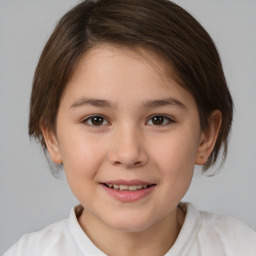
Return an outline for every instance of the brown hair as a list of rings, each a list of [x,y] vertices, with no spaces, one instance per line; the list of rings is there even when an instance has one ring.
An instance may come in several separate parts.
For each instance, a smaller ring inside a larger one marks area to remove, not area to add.
[[[138,47],[146,48],[160,56],[170,67],[174,72],[179,84],[191,93],[195,99],[199,113],[201,126],[203,130],[207,128],[209,117],[213,110],[219,109],[222,113],[222,123],[214,149],[207,162],[204,166],[204,171],[215,163],[223,145],[223,161],[226,157],[228,145],[228,138],[232,121],[233,111],[232,99],[227,86],[220,59],[214,43],[203,27],[187,12],[177,5],[167,0],[88,0],[82,2],[69,11],[59,22],[44,48],[35,72],[30,107],[29,135],[38,138],[44,150],[47,150],[40,126],[42,124],[48,129],[55,132],[56,118],[61,96],[67,83],[71,77],[78,61],[83,54],[90,49],[102,43],[110,43],[133,48]]]

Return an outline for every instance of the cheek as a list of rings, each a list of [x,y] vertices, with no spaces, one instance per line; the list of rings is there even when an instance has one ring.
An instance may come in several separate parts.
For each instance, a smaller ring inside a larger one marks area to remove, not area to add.
[[[194,170],[195,161],[197,150],[198,145],[197,134],[192,132],[187,132],[186,130],[183,132],[179,131],[179,132],[171,134],[170,136],[167,136],[159,143],[153,148],[151,148],[151,152],[158,170],[161,171],[162,183],[166,184],[165,189],[167,190],[171,190],[171,194],[175,194],[179,197],[184,195],[188,188],[191,182]]]
[[[81,136],[70,136],[66,141],[62,141],[61,153],[63,157],[63,164],[68,184],[73,193],[81,204],[82,203],[85,207],[92,197],[93,198],[96,193],[95,188],[95,183],[97,183],[97,175],[100,168],[104,159],[104,148],[102,144],[96,141],[89,138],[84,138]]]
[[[72,178],[81,178],[82,176],[87,177],[91,177],[95,176],[99,166],[104,158],[104,148],[102,144],[96,141],[91,137],[79,136],[79,133],[76,133],[76,135],[68,136],[63,136],[62,144],[60,148],[63,161],[64,168],[67,176],[75,176]]]
[[[194,167],[198,146],[198,141],[196,136],[192,134],[184,132],[184,133],[178,132],[180,133],[174,133],[170,136],[166,136],[161,139],[158,143],[151,142],[152,147],[148,146],[151,148],[151,154],[155,159],[156,162],[160,165],[162,170],[167,174],[172,171],[181,173],[189,170]]]

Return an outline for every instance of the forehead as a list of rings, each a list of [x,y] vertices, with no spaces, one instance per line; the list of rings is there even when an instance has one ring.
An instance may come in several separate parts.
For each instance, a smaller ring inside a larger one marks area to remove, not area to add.
[[[157,93],[158,97],[167,98],[165,95],[170,90],[177,95],[188,93],[172,78],[171,67],[156,54],[146,49],[137,47],[133,49],[114,45],[104,44],[93,48],[86,52],[80,59],[69,82],[66,87],[64,94],[75,95],[74,97],[78,97],[80,95],[86,96],[91,94],[97,92],[98,97],[102,98],[107,97],[110,99],[117,99],[118,95],[122,95],[125,89],[127,97],[144,98],[144,100],[153,97]]]
[[[104,43],[104,44],[97,45],[92,48],[88,50],[82,55],[74,68],[73,74],[69,80],[74,80],[80,74],[83,72],[91,72],[96,71],[95,67],[100,67],[97,71],[101,70],[103,72],[109,68],[108,64],[107,66],[101,65],[103,61],[107,64],[113,63],[113,59],[118,60],[119,62],[120,68],[130,69],[134,68],[135,72],[140,62],[142,66],[152,69],[152,73],[157,73],[162,80],[168,80],[172,79],[178,82],[177,74],[172,66],[172,64],[163,58],[158,54],[149,49],[137,46],[138,47],[130,47],[121,45]],[[125,56],[126,58],[125,62],[122,63],[121,58],[118,58]],[[112,73],[111,70],[108,70],[110,75]],[[126,61],[129,60],[129,63]],[[133,65],[136,63],[137,65]]]

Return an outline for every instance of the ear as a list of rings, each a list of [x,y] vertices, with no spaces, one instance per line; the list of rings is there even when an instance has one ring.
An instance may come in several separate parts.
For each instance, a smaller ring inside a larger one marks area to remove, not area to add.
[[[202,133],[198,150],[195,163],[197,165],[203,165],[207,162],[208,158],[212,152],[213,149],[215,145],[222,122],[222,113],[218,110],[214,110],[216,111],[213,111],[209,119],[209,124],[207,130],[203,131]]]
[[[55,134],[53,134],[53,132],[48,129],[41,127],[41,131],[42,131],[45,142],[51,159],[55,164],[61,164],[62,162],[62,160],[61,155],[57,138]]]

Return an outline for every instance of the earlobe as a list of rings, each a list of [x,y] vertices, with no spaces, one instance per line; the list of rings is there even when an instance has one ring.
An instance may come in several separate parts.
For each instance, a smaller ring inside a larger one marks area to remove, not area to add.
[[[43,135],[47,148],[48,151],[51,159],[55,164],[61,164],[62,162],[61,154],[60,153],[58,141],[56,137],[56,135],[52,134],[54,133],[45,128],[41,127],[41,132],[42,130]]]
[[[218,136],[222,121],[222,113],[218,110],[214,110],[216,111],[213,111],[209,119],[209,125],[206,131],[202,132],[195,163],[197,165],[203,165],[207,162],[208,158],[209,157],[213,150]]]

